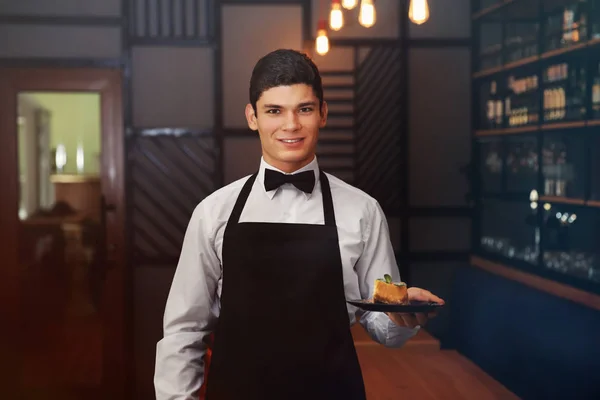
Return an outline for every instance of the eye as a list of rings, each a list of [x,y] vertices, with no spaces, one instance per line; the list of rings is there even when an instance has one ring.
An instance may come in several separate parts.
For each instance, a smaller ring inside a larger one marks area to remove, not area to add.
[[[268,112],[266,113],[271,114],[277,114],[281,111],[277,109],[270,109],[266,111]]]
[[[313,108],[311,107],[304,107],[300,109],[300,112],[305,113],[309,113],[313,111]]]

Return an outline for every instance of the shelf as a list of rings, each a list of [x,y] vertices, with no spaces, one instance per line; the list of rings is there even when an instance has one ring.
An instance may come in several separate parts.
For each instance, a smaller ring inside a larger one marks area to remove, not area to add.
[[[567,53],[581,49],[588,46],[596,43],[592,42],[594,41],[586,43],[582,43],[568,47],[565,48],[552,50],[544,53],[538,58],[542,59],[546,59],[550,58]]]
[[[573,205],[600,208],[600,201],[579,199],[555,196],[540,196],[539,199],[540,202],[545,202],[552,203]]]
[[[526,133],[536,132],[540,129],[539,126],[526,126],[522,127],[518,127],[502,129],[479,130],[475,131],[475,136],[491,136],[510,135]]]
[[[567,129],[575,128],[579,128],[587,126],[587,121],[575,121],[573,122],[568,122],[550,123],[546,123],[541,126],[542,131],[543,130]]]
[[[517,0],[505,0],[493,5],[485,8],[476,12],[472,14],[472,20],[476,20],[496,12],[508,5],[515,2]]]
[[[548,123],[537,126],[530,126],[518,127],[501,129],[475,130],[475,137],[496,136],[511,135],[532,133],[540,130],[545,131],[549,131],[561,129],[570,129],[583,128],[591,126],[600,126],[600,120],[594,120],[590,121],[580,121],[556,123]]]
[[[596,46],[600,44],[600,39],[595,39],[582,43],[570,47],[549,51],[537,56],[532,56],[500,66],[495,67],[473,73],[472,77],[476,79],[492,75],[526,65],[532,64],[538,61],[552,58],[556,56],[582,49],[588,47]]]
[[[471,258],[471,265],[507,279],[515,281],[545,292],[583,305],[600,311],[600,296],[568,285],[544,278],[527,272],[521,271],[517,268],[490,261],[481,257],[473,255]]]
[[[586,203],[587,202],[583,199],[570,198],[566,197],[554,196],[540,196],[539,199],[540,202],[559,203],[563,204],[578,205],[585,205]]]

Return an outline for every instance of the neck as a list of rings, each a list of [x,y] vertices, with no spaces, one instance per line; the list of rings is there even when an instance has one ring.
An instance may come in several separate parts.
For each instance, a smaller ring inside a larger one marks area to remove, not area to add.
[[[308,165],[316,158],[314,154],[305,160],[300,161],[296,162],[287,162],[275,160],[270,159],[268,156],[263,155],[264,160],[270,165],[285,173],[291,174]]]

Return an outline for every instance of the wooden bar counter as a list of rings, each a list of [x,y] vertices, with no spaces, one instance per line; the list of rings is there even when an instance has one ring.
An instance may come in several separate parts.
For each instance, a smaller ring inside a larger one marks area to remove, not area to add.
[[[518,397],[488,375],[466,358],[453,350],[440,350],[439,342],[423,329],[401,349],[388,349],[372,341],[358,324],[352,329],[366,387],[368,400],[394,400],[407,399],[430,400],[467,400],[518,399]]]

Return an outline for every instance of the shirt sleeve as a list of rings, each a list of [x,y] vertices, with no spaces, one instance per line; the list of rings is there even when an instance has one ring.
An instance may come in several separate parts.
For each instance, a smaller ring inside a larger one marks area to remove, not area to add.
[[[207,339],[215,327],[218,316],[218,283],[221,276],[221,264],[214,247],[214,239],[208,219],[210,213],[201,202],[194,211],[184,237],[181,253],[165,307],[163,326],[164,335],[157,345],[154,383],[157,400],[197,400],[204,375],[204,358],[207,348]]]
[[[385,215],[378,202],[374,200],[371,204],[371,210],[365,234],[365,245],[361,256],[355,266],[359,281],[359,287],[362,298],[371,298],[374,290],[374,281],[388,273],[395,282],[400,281],[400,275],[389,233],[389,229]],[[400,347],[418,332],[419,326],[413,329],[398,326],[383,312],[369,312],[359,311],[360,323],[365,329],[373,340],[387,347]]]

